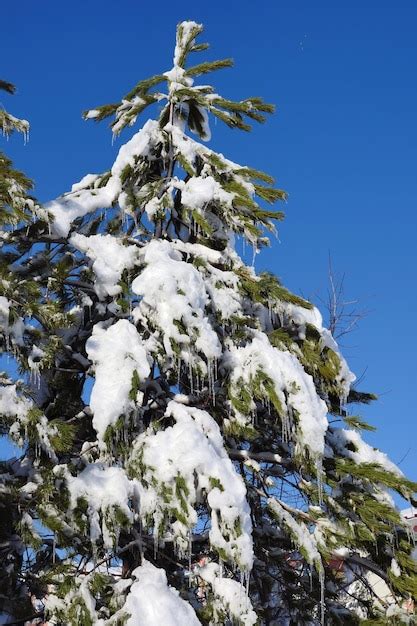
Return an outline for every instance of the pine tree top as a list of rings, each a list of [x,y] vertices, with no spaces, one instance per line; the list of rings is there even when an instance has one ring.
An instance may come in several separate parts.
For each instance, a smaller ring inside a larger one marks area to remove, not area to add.
[[[114,116],[114,120],[111,124],[114,135],[118,135],[125,127],[134,125],[138,117],[150,104],[167,101],[159,117],[160,128],[165,128],[169,124],[180,124],[195,133],[203,140],[209,140],[210,134],[207,119],[208,112],[222,121],[230,127],[248,131],[251,127],[245,118],[251,121],[265,122],[265,113],[272,113],[275,106],[263,102],[260,97],[252,97],[238,102],[223,98],[209,85],[194,86],[194,78],[211,73],[220,69],[232,67],[233,59],[227,59],[203,62],[187,68],[190,55],[194,53],[204,51],[209,47],[206,43],[197,43],[196,38],[203,32],[203,26],[192,21],[184,21],[177,26],[176,43],[173,60],[173,67],[168,71],[141,81],[123,97],[120,102],[101,106],[89,110],[84,113],[84,118],[99,121]],[[155,91],[156,86],[166,83],[167,92]]]

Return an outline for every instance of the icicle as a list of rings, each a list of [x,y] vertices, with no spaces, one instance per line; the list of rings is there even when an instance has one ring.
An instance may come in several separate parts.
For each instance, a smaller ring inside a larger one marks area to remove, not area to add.
[[[252,263],[251,265],[253,269],[255,267],[255,263],[256,255],[257,255],[259,251],[255,244],[253,244],[253,248]]]
[[[93,559],[93,563],[95,566],[98,560],[98,555],[96,541],[92,540],[91,542],[92,546],[92,553]]]
[[[142,520],[143,519],[139,518],[139,549],[141,560],[142,562],[144,557],[143,552],[143,543],[142,539],[143,535],[143,529]]]
[[[290,436],[290,423],[288,414],[287,413],[281,417],[282,427],[282,439],[284,443],[288,443]]]
[[[132,315],[132,300],[131,283],[131,279],[130,272],[128,272],[127,277],[128,294],[129,304],[129,316],[131,319]]]
[[[193,383],[193,376],[191,360],[192,358],[190,353],[189,356],[189,369],[190,387],[190,393],[192,396],[194,392]]]
[[[272,302],[268,299],[268,306],[269,320],[272,325],[273,323],[272,306]]]
[[[209,395],[210,395],[212,399],[213,405],[215,405],[215,371],[214,360],[212,359],[208,359],[207,367],[208,373],[208,379]]]
[[[319,572],[320,594],[320,620],[321,626],[324,626],[325,622],[325,585],[324,570],[323,566],[321,566]]]
[[[192,580],[191,581],[192,575],[192,541],[191,530],[189,530],[188,535],[188,559],[189,579],[189,588],[191,588]]]
[[[407,538],[408,542],[412,542],[414,547],[415,545],[416,547],[417,535],[417,531],[414,531],[416,530],[410,528],[409,524],[406,521],[405,525],[407,534]],[[412,508],[411,498],[409,494],[408,494],[406,498],[410,508]]]
[[[291,439],[292,429],[292,422],[293,424],[292,415],[292,406],[288,405],[287,409],[287,413],[281,418],[282,424],[282,439],[284,443],[288,443]]]
[[[199,368],[196,369],[195,379],[196,395],[198,396],[200,393],[200,383]]]
[[[40,389],[40,379],[39,364],[35,363],[30,366],[31,367],[29,375],[30,384],[34,387],[38,389]]]
[[[343,412],[345,407],[347,403],[349,391],[343,390],[342,392],[341,390],[339,397],[339,401],[340,411]]]
[[[244,586],[247,600],[249,597],[250,579],[250,570],[245,570],[244,573]]]
[[[210,397],[212,395],[211,390],[211,374],[210,359],[208,359],[207,362],[207,373],[208,387],[208,391]]]
[[[6,348],[8,352],[12,349],[11,346],[12,345],[10,339],[10,335],[7,329],[5,329],[5,338]],[[9,356],[8,354],[8,358],[9,360]]]
[[[318,495],[319,505],[321,508],[323,504],[323,477],[322,458],[320,457],[316,459],[317,484],[318,491]]]
[[[211,368],[211,372],[212,390],[212,398],[213,406],[215,406],[216,402],[215,392],[215,388],[214,369],[214,364],[212,359],[210,366]]]

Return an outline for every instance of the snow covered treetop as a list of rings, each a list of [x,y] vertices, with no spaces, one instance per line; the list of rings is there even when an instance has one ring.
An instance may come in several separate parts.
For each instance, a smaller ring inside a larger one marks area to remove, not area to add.
[[[168,101],[160,116],[161,129],[168,123],[185,125],[202,139],[207,140],[211,137],[207,121],[208,111],[231,127],[250,131],[250,125],[245,121],[245,117],[258,122],[265,122],[265,113],[272,113],[275,106],[263,102],[262,98],[254,97],[238,102],[227,100],[216,93],[210,85],[193,86],[193,78],[210,73],[221,68],[231,67],[233,63],[232,59],[227,59],[205,62],[186,68],[190,53],[206,50],[209,44],[196,42],[196,38],[203,30],[203,26],[192,21],[184,21],[177,26],[176,43],[172,68],[168,71],[139,82],[119,103],[101,106],[84,112],[84,118],[98,121],[114,115],[115,118],[111,125],[114,135],[118,135],[126,126],[132,126],[141,112],[151,104],[160,101]],[[166,83],[168,89],[167,93],[152,90],[162,83]]]
[[[85,112],[85,118],[97,121],[113,115],[112,129],[117,136],[124,127],[134,125],[139,114],[150,105],[160,101],[165,102],[157,122],[149,120],[137,134],[122,147],[111,171],[98,176],[89,175],[73,187],[72,191],[46,207],[54,218],[53,230],[59,235],[67,236],[72,221],[96,210],[118,205],[125,214],[134,215],[138,223],[145,231],[150,221],[157,225],[158,235],[178,233],[192,222],[208,240],[217,240],[217,246],[224,247],[231,231],[241,234],[257,248],[268,243],[264,230],[274,231],[274,221],[283,219],[283,212],[268,210],[260,205],[262,201],[272,204],[287,197],[285,191],[272,187],[273,179],[268,175],[249,167],[236,164],[186,135],[188,129],[204,140],[210,139],[209,115],[215,116],[231,127],[249,130],[250,126],[245,120],[265,121],[265,114],[273,111],[274,107],[256,96],[237,102],[220,97],[210,85],[193,85],[194,77],[231,65],[231,59],[203,63],[187,68],[186,63],[190,54],[207,48],[207,44],[197,44],[194,39],[202,30],[202,26],[193,22],[183,22],[178,26],[173,68],[167,72],[139,82],[119,103],[98,107]],[[160,83],[166,83],[166,92],[154,91]],[[181,218],[177,209],[180,199],[183,206]],[[177,173],[180,168],[187,175],[182,180]],[[139,216],[136,207],[143,206],[143,212]]]

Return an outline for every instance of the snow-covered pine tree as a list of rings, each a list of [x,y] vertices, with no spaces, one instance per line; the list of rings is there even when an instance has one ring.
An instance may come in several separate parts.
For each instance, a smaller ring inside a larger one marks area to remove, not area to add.
[[[257,250],[268,243],[266,234],[283,215],[263,206],[286,198],[268,175],[231,161],[200,143],[210,138],[208,119],[212,115],[231,127],[249,131],[251,121],[263,122],[273,108],[257,97],[236,102],[219,96],[210,85],[194,85],[194,78],[231,65],[230,59],[191,65],[193,54],[208,47],[195,41],[203,26],[190,21],[178,25],[173,68],[138,84],[118,103],[86,111],[85,118],[97,120],[113,117],[112,128],[116,137],[153,103],[162,107],[158,120],[149,120],[120,150],[112,168],[103,174],[86,176],[66,194],[36,211],[34,222],[5,216],[2,226],[1,327],[3,347],[18,363],[23,380],[2,379],[0,406],[2,430],[23,447],[20,458],[3,463],[1,499],[11,517],[1,535],[8,550],[7,589],[0,608],[15,622],[34,613],[29,600],[51,625],[195,626],[199,624],[286,625],[307,624],[404,623],[403,599],[416,597],[416,566],[411,557],[412,543],[388,492],[394,490],[411,500],[416,488],[383,453],[366,444],[359,433],[368,426],[347,408],[351,403],[370,402],[373,396],[353,388],[354,378],[316,307],[286,290],[272,274],[258,274],[237,255],[235,240],[244,239]],[[368,572],[385,581],[391,592],[391,607],[374,595]]]

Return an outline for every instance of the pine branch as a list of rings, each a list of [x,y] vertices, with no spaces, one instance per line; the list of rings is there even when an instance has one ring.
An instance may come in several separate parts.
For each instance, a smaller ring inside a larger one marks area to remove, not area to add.
[[[221,69],[228,68],[233,66],[233,59],[228,59],[218,60],[209,62],[205,62],[192,67],[187,69],[185,73],[188,76],[197,76],[205,74]]]
[[[16,92],[16,88],[13,84],[3,80],[0,80],[0,89],[1,89],[7,92],[12,95]]]
[[[249,450],[244,450],[228,449],[228,453],[229,457],[233,460],[255,460],[261,462],[276,464],[280,465],[287,468],[293,468],[294,464],[292,460],[284,459],[278,454],[266,451],[264,452],[253,452]]]

